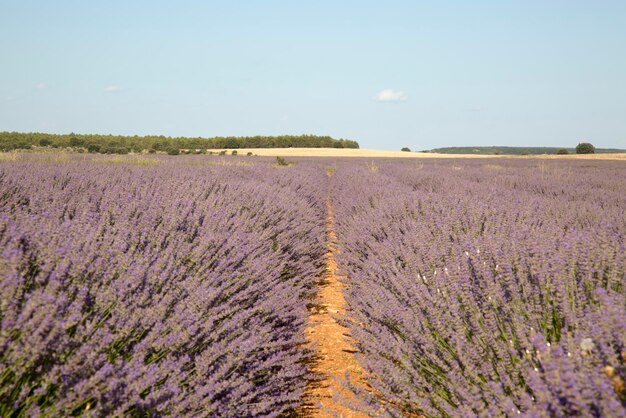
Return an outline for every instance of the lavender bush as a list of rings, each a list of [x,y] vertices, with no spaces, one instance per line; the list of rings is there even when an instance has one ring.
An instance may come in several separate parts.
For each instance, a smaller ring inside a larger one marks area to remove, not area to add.
[[[509,162],[502,160],[453,160],[428,162],[385,162],[342,165],[332,178],[337,232],[340,250],[336,261],[347,275],[350,287],[347,296],[352,315],[346,323],[358,342],[359,358],[367,370],[372,391],[358,391],[374,415],[383,403],[389,416],[518,416],[626,416],[626,287],[626,166],[621,162],[546,163],[537,161]]]
[[[304,345],[303,330],[307,321],[306,305],[321,269],[324,249],[324,206],[317,189],[326,178],[322,171],[306,166],[278,169],[269,163],[251,167],[205,166],[206,160],[192,157],[110,161],[92,158],[43,158],[36,156],[0,163],[0,416],[120,416],[124,415],[275,416],[291,413],[302,404],[302,394],[310,376],[306,364],[312,353]]]

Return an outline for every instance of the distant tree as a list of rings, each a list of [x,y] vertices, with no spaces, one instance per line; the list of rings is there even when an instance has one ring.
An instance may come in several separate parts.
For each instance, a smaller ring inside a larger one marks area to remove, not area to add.
[[[569,153],[569,151],[568,150],[564,148],[560,148],[557,152],[558,155],[568,155]]]
[[[224,146],[224,148],[230,148],[228,149],[239,148],[240,146],[239,141],[235,138],[228,138]]]
[[[91,143],[87,145],[87,149],[89,153],[99,153],[101,149],[101,146],[97,144]]]
[[[165,148],[165,144],[162,142],[155,142],[154,144],[153,142],[152,149],[154,149],[155,151],[164,150]]]
[[[237,137],[214,137],[210,138],[192,137],[167,137],[162,135],[134,136],[124,136],[89,134],[60,134],[0,132],[0,150],[11,150],[19,148],[21,143],[25,144],[29,147],[33,145],[48,146],[55,148],[69,148],[73,150],[93,144],[101,146],[101,152],[117,153],[114,149],[127,148],[133,152],[145,152],[152,149],[158,152],[164,152],[173,147],[181,149],[231,149],[254,148],[291,147],[332,148],[360,148],[357,141],[342,139],[335,139],[329,136],[311,135],[296,135]]]
[[[77,137],[71,137],[69,142],[70,146],[75,147],[83,146],[85,143],[86,142],[82,139]]]
[[[409,149],[411,148],[405,147],[404,147],[400,149],[402,150],[400,151],[408,152],[412,151]]]
[[[253,153],[249,151],[248,153],[247,151],[247,156],[252,156],[253,154]]]
[[[348,140],[342,139],[343,147],[346,148],[359,149],[359,145],[357,141],[352,140]]]
[[[579,143],[576,147],[576,154],[591,154],[595,153],[595,147],[590,143]]]
[[[179,155],[180,153],[180,149],[175,147],[170,147],[169,149],[168,147],[167,154],[170,155]]]
[[[238,153],[237,150],[233,150],[231,153],[232,156],[237,156]]]

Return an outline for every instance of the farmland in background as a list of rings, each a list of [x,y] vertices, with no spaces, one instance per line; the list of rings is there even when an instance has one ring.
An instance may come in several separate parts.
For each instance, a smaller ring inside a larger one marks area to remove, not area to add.
[[[350,398],[351,407],[373,415],[423,416],[626,416],[626,167],[623,161],[511,159],[351,159],[291,157],[285,167],[268,157],[140,156],[34,154],[2,154],[0,172],[0,416],[146,416],[288,416],[302,412],[311,383],[321,378],[310,371],[320,359],[305,337],[310,312],[325,266],[328,205],[332,203],[337,265],[345,283],[346,313],[337,319],[348,328],[368,386],[343,382],[358,398]]]
[[[570,154],[576,154],[576,148],[542,147],[522,147],[500,146],[466,146],[464,147],[450,147],[436,148],[429,151],[430,152],[444,154],[487,155],[541,155],[545,154],[552,155],[559,154],[559,151],[566,151]],[[626,150],[622,149],[596,148],[594,152],[597,153],[607,154],[624,153]]]

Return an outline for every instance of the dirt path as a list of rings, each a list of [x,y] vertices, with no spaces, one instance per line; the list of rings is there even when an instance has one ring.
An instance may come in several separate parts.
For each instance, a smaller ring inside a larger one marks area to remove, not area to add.
[[[310,402],[316,405],[321,403],[322,407],[309,408],[305,411],[312,417],[368,417],[365,414],[353,411],[342,405],[338,398],[354,399],[352,393],[344,388],[336,379],[344,379],[347,371],[352,382],[358,382],[363,385],[364,370],[359,366],[353,354],[355,349],[351,344],[347,329],[338,323],[334,317],[344,315],[346,308],[346,301],[343,294],[344,285],[341,280],[343,277],[337,275],[336,252],[336,235],[334,229],[334,218],[332,202],[329,197],[327,204],[327,217],[326,221],[327,245],[327,252],[325,256],[325,272],[324,277],[320,284],[317,303],[310,310],[311,326],[305,331],[309,341],[316,344],[319,360],[312,369],[316,372],[322,373],[326,378],[306,391]]]

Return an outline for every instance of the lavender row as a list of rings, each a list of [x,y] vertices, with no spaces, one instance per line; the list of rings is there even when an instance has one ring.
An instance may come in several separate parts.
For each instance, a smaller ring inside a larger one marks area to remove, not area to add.
[[[389,416],[423,414],[427,416],[626,416],[626,275],[626,168],[623,163],[583,163],[507,162],[503,160],[453,160],[448,162],[347,164],[340,167],[333,178],[335,221],[339,243],[338,265],[348,277],[349,288],[347,298],[351,313],[347,326],[358,343],[359,358],[369,374],[372,390],[359,393],[372,414],[384,405]]]
[[[99,416],[143,415],[248,416],[277,416],[299,408],[309,376],[306,365],[312,354],[305,346],[306,304],[313,291],[315,277],[321,272],[324,247],[324,206],[316,189],[326,179],[322,171],[306,166],[278,168],[269,165],[204,167],[201,159],[171,160],[163,158],[141,165],[90,159],[49,162],[34,158],[0,164],[0,415]]]

